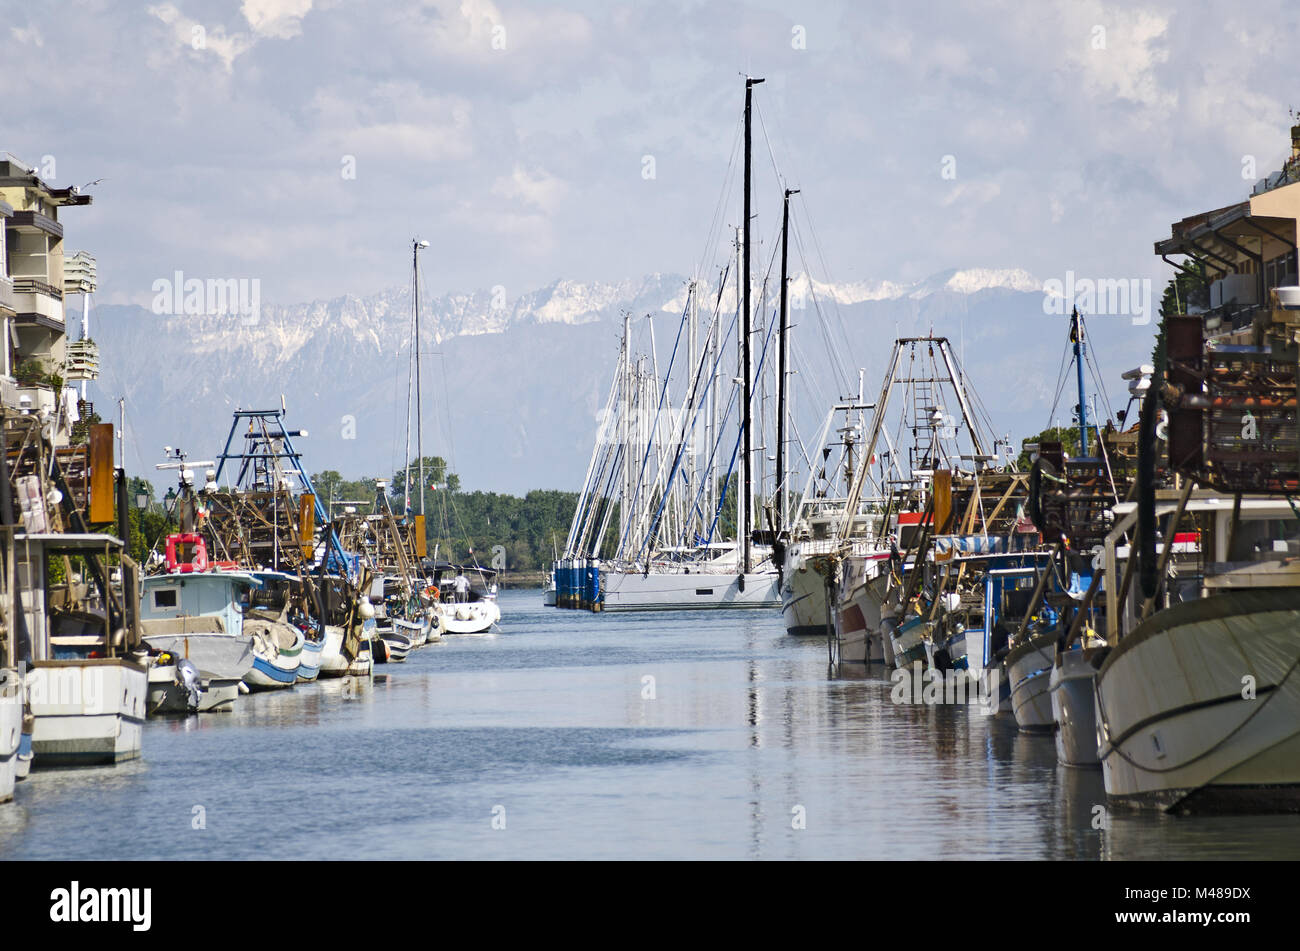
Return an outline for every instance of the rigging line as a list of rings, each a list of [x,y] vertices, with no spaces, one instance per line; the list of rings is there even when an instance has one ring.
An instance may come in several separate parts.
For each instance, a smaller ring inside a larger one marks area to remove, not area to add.
[[[645,482],[645,477],[652,446],[657,443],[660,416],[668,393],[671,376],[682,334],[687,322],[690,311],[690,301],[689,296],[680,321],[670,360],[661,391],[638,476],[637,488],[631,503],[634,508],[641,495],[641,489]],[[631,522],[625,529],[624,536],[631,528]]]
[[[657,534],[664,506],[669,496],[670,489],[678,471],[684,454],[684,441],[679,447],[660,502],[642,548],[637,552],[638,556],[647,545],[652,545]],[[761,376],[763,366],[776,326],[776,320],[774,316],[767,321],[767,332],[765,336],[764,346],[760,352],[759,361],[755,376]]]
[[[735,180],[737,160],[741,151],[743,123],[743,108],[738,112],[733,134],[733,141],[727,168],[724,174],[722,187],[706,237],[704,248],[698,262],[697,275],[702,273],[705,262],[721,233],[721,222],[725,215],[725,210],[728,204]]]
[[[808,284],[808,295],[811,299],[818,317],[818,324],[821,331],[831,367],[836,376],[836,382],[840,387],[842,396],[849,385],[849,375],[840,355],[840,343],[833,339],[834,335],[830,323],[827,319],[816,291],[797,219],[793,229],[800,260],[804,268],[804,277]],[[843,340],[843,352],[853,359],[845,324],[836,304],[836,311]]]
[[[1104,384],[1104,378],[1101,374],[1099,366],[1096,361],[1096,355],[1093,348],[1085,348],[1085,357],[1095,384],[1100,391],[1106,407],[1108,421],[1114,418],[1113,405],[1110,400]],[[1082,327],[1085,341],[1091,336],[1082,315],[1080,315],[1080,323]]]
[[[658,531],[660,517],[665,503],[670,496],[673,482],[688,442],[682,432],[674,458],[672,469],[664,486],[660,502],[650,527],[636,551],[637,558],[649,546],[653,544],[653,537]],[[691,424],[685,432],[694,432],[695,424],[704,408],[708,391],[708,384],[705,389],[695,400],[695,411],[691,419]],[[711,384],[716,372],[716,368],[723,355],[723,349],[720,347],[709,378]],[[705,365],[706,360],[702,360],[696,369],[695,380],[697,386]],[[715,304],[715,321],[721,304],[721,287],[726,285],[720,285],[719,295]],[[728,338],[738,318],[737,314],[727,332]],[[710,334],[714,327],[711,321]]]
[[[1059,371],[1055,397],[1049,415],[1046,428],[1051,429],[1063,390],[1067,373],[1073,365],[1072,351],[1067,348],[1062,351],[1061,364]],[[1067,365],[1067,355],[1070,359]]]
[[[845,353],[853,363],[854,367],[858,365],[851,341],[842,311],[837,300],[832,299],[834,306],[834,311]],[[817,259],[828,281],[832,279],[830,269],[826,261],[815,226],[809,218],[807,225],[814,249],[817,254]],[[796,241],[799,247],[801,260],[805,260],[805,268],[807,271],[806,256],[802,241],[802,232],[800,226],[801,218],[795,217],[795,229]],[[809,276],[810,294],[812,286],[811,276]]]

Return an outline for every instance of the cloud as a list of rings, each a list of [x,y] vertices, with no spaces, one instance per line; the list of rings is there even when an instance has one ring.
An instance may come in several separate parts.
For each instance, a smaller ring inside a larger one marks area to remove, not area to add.
[[[498,178],[492,188],[493,194],[521,201],[543,211],[550,211],[557,207],[566,190],[565,184],[557,178],[542,170],[531,171],[517,164],[509,176]]]
[[[247,34],[239,33],[227,35],[223,26],[214,25],[210,28],[196,20],[186,16],[172,3],[165,3],[147,8],[149,13],[171,28],[172,35],[181,47],[202,51],[209,51],[219,59],[228,73],[232,70],[234,60],[253,46],[253,42]]]
[[[16,27],[10,27],[11,34],[17,43],[21,45],[31,44],[39,48],[44,46],[44,39],[38,28],[34,26],[29,26],[24,28]]]
[[[240,31],[228,33],[223,25],[198,21],[184,14],[175,4],[168,2],[149,7],[148,12],[172,29],[172,34],[181,46],[200,51],[209,51],[219,59],[228,73],[232,72],[235,59],[253,49],[262,38],[289,39],[301,35],[302,19],[312,10],[313,0],[244,0],[241,12],[251,32]]]
[[[303,19],[313,7],[313,0],[244,0],[241,10],[253,33],[259,36],[287,39],[301,34],[301,24]]]

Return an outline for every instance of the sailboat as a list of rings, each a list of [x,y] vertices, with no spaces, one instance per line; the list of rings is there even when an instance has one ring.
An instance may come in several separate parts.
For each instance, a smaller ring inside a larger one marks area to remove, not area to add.
[[[669,399],[673,365],[660,383],[631,352],[630,315],[625,315],[619,365],[564,553],[555,569],[557,606],[609,611],[771,608],[781,605],[774,531],[755,531],[757,507],[754,474],[754,362],[750,271],[752,147],[752,89],[764,80],[746,77],[744,120],[744,211],[737,272],[738,387],[732,397],[740,421],[731,463],[740,463],[733,486],[731,465],[718,485],[719,456],[726,456],[721,420],[721,285],[704,348],[698,342],[699,282],[692,281],[678,336],[686,335],[686,384],[680,407]],[[726,504],[735,506],[735,540],[723,539],[720,524]],[[601,557],[613,513],[618,512],[618,540],[612,554]],[[699,467],[694,449],[702,429],[705,464]]]

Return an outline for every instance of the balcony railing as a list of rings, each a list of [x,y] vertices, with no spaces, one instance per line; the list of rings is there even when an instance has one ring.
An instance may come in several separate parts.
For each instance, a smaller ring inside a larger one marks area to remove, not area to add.
[[[43,280],[35,278],[21,278],[17,277],[13,279],[14,293],[29,294],[45,294],[57,300],[63,300],[63,293],[61,289]]]

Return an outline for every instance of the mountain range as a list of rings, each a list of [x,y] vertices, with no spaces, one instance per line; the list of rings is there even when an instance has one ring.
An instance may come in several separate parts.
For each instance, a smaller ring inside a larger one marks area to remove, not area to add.
[[[348,478],[391,475],[406,455],[406,417],[412,349],[411,290],[407,287],[293,305],[262,304],[256,321],[233,314],[161,315],[138,305],[97,306],[92,326],[104,369],[89,394],[103,418],[116,419],[118,397],[126,399],[125,464],[161,485],[154,467],[166,445],[184,448],[193,459],[212,459],[225,443],[233,409],[287,406],[289,426],[309,431],[299,446],[310,472],[334,468]],[[647,349],[652,328],[661,370],[666,366],[687,300],[687,277],[656,273],[615,283],[563,280],[512,297],[499,287],[420,300],[425,454],[448,457],[466,488],[522,493],[533,488],[579,489],[617,361],[623,314],[631,314],[638,348]],[[790,284],[797,431],[811,439],[831,400],[857,390],[860,367],[869,399],[878,389],[893,337],[933,333],[949,336],[997,434],[1016,442],[1050,425],[1069,422],[1075,400],[1072,379],[1051,414],[1067,343],[1068,320],[1045,312],[1042,284],[1023,270],[948,270],[917,282],[820,283],[798,274]],[[1097,318],[1090,322],[1090,342],[1114,409],[1122,408],[1128,397],[1118,373],[1149,360],[1154,329],[1123,318]],[[701,289],[698,309],[721,311],[724,328],[735,309],[734,286]],[[762,300],[775,307],[775,290],[765,287]]]

